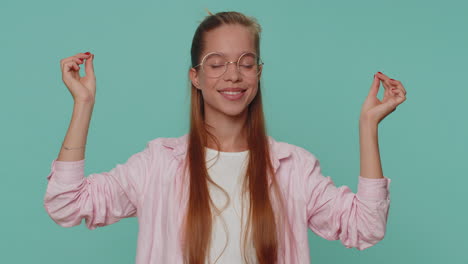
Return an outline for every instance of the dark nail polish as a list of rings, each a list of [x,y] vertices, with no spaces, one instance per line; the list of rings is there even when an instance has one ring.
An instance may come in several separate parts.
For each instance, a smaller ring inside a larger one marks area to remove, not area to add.
[[[89,52],[84,53],[87,55],[88,55],[91,53]]]

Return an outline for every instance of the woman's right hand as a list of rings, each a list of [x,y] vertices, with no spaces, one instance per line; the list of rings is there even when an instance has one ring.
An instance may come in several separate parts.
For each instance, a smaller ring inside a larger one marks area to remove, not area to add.
[[[94,54],[88,53],[79,53],[71,57],[65,58],[60,61],[62,73],[62,79],[72,95],[75,103],[81,102],[86,103],[95,103],[96,85],[96,77],[95,77],[93,64]],[[79,65],[84,63],[82,62],[85,61],[85,76],[81,77],[79,72],[80,68]]]

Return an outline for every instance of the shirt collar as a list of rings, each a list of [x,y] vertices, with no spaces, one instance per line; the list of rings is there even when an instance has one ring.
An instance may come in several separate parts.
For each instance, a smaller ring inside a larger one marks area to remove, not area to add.
[[[281,160],[290,156],[291,154],[290,148],[285,145],[281,144],[274,139],[270,136],[267,136],[270,146],[270,155],[272,159],[274,170],[275,173],[279,167]],[[174,157],[178,159],[178,160],[182,160],[183,156],[187,151],[188,137],[189,133],[177,138],[163,138],[162,143],[164,146],[172,149]]]

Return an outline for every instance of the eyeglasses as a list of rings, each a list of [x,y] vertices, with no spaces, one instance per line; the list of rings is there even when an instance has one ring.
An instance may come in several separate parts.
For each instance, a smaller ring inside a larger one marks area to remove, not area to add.
[[[239,57],[237,61],[228,61],[225,55],[221,53],[217,52],[212,52],[205,55],[201,63],[193,67],[194,68],[201,66],[203,72],[210,78],[218,78],[222,76],[227,70],[228,64],[232,63],[236,63],[238,72],[244,76],[249,78],[253,78],[258,76],[262,69],[263,61],[254,53],[250,52],[244,53]]]

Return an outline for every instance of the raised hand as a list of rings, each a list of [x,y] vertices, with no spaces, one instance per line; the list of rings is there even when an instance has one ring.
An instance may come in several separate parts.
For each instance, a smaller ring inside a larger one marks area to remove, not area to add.
[[[72,95],[75,103],[80,102],[90,103],[94,103],[95,99],[96,89],[96,77],[95,77],[93,64],[94,54],[88,52],[84,53],[79,53],[73,56],[63,59],[60,61],[62,73],[62,79]],[[81,77],[79,72],[81,63],[82,65],[85,60],[85,76]]]
[[[391,113],[396,110],[397,106],[404,102],[406,99],[406,91],[404,87],[400,81],[389,78],[388,76],[380,72],[378,72],[374,77],[369,93],[362,107],[361,114],[361,120],[365,119],[372,122],[378,123]],[[383,100],[379,100],[377,96],[379,89],[380,84],[381,80],[385,89]]]

